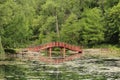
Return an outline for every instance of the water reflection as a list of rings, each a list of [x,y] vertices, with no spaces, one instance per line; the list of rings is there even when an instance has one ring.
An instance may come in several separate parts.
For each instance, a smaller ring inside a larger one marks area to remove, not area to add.
[[[16,63],[12,64],[8,64],[0,65],[0,80],[31,80],[116,80],[114,79],[119,80],[120,78],[120,74],[119,67],[115,67],[115,65],[109,66],[108,64],[107,66],[105,65],[107,60],[104,61],[100,60],[83,60],[79,60],[75,61],[62,64],[55,65],[40,63],[42,62],[30,61],[23,62],[21,61],[16,61]],[[113,68],[117,68],[117,71],[111,71],[111,73],[109,68],[108,70],[108,66],[113,69]],[[118,60],[116,63],[117,63],[120,61]],[[111,61],[112,63],[114,62],[112,61]],[[110,65],[110,60],[109,63]]]

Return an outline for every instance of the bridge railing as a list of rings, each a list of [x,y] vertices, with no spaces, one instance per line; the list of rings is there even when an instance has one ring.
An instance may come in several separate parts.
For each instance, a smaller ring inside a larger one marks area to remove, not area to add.
[[[43,49],[46,49],[52,47],[63,47],[71,50],[76,51],[82,52],[81,48],[78,46],[76,46],[68,44],[61,42],[53,42],[45,44],[39,46],[33,47],[28,48],[28,50],[33,51],[39,51]]]

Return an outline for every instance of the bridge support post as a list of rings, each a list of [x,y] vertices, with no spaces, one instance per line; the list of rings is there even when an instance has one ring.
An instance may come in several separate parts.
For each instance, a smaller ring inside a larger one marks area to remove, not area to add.
[[[63,58],[65,58],[66,52],[66,48],[64,46],[63,51]]]
[[[49,49],[49,58],[51,58],[52,50],[51,46]]]

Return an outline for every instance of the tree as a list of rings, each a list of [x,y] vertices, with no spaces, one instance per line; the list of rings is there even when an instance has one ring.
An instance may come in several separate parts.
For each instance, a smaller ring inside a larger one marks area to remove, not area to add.
[[[61,32],[61,41],[66,42],[72,44],[76,44],[77,45],[78,44],[79,36],[79,32],[81,29],[80,25],[79,27],[79,22],[77,20],[77,15],[76,15],[72,13],[66,21],[62,27]]]
[[[93,9],[88,10],[84,12],[82,16],[84,17],[80,20],[81,25],[80,23],[81,28],[82,26],[82,29],[81,38],[82,36],[81,41],[83,41],[84,44],[93,44],[91,45],[99,43],[104,40],[104,29],[102,21],[102,15],[101,17],[102,13],[101,10],[97,8],[93,8]]]
[[[97,5],[98,4],[102,11],[103,14],[103,16],[106,11],[107,10],[110,8],[111,8],[119,3],[119,0],[96,0],[98,1]]]
[[[0,37],[0,60],[4,60],[5,58],[5,54],[2,44],[1,39],[1,35]]]
[[[81,43],[83,45],[93,45],[98,43],[104,40],[104,30],[101,20],[102,22],[101,14],[101,10],[97,8],[92,8],[94,9],[89,9],[83,12],[82,16],[83,17],[79,20],[78,21],[76,15],[71,15],[70,19],[69,17],[68,19],[65,24],[65,26],[64,24],[61,32],[63,37],[63,39],[62,37],[63,41],[64,41],[75,44],[77,44]]]
[[[40,22],[39,26],[40,28],[39,30],[40,34],[39,38],[41,42],[41,43],[45,41],[43,40],[52,41],[61,41],[61,39],[60,32],[65,22],[73,12],[77,17],[78,18],[79,18],[81,13],[81,10],[79,10],[83,8],[79,8],[79,7],[81,3],[80,1],[76,0],[72,1],[74,0],[71,1],[67,0],[46,0],[46,1],[42,6],[42,10],[41,8],[39,19],[40,17]],[[49,35],[49,40],[48,38]],[[56,34],[58,35],[55,35]]]
[[[111,43],[120,43],[120,21],[119,23],[120,19],[120,2],[119,4],[113,7],[106,12],[105,17],[106,24],[105,29],[106,27],[106,34],[105,32],[106,36],[106,40]]]
[[[1,44],[5,47],[21,47],[28,44],[28,43],[32,44],[39,43],[39,44],[53,41],[62,41],[67,42],[73,44],[94,45],[103,41],[104,40],[104,33],[106,39],[105,38],[106,43],[108,41],[112,43],[114,42],[118,43],[119,41],[119,3],[118,5],[119,0],[0,0],[0,30]],[[104,29],[106,29],[106,30],[105,34]],[[102,18],[106,17],[105,18],[105,19]]]
[[[4,0],[5,1],[1,0],[0,1],[0,58],[1,60],[5,59],[5,53],[3,47],[3,42],[2,44],[3,40],[3,38],[2,40],[3,36],[5,30],[3,29],[7,27],[6,26],[11,20],[10,15],[11,17],[11,10],[8,9],[10,8],[3,8],[8,5],[6,4],[10,4],[8,2]]]
[[[29,4],[25,3],[23,4],[19,2],[13,0],[9,0],[5,2],[3,2],[5,3],[1,5],[1,10],[2,16],[0,17],[2,22],[3,22],[1,26],[3,28],[4,32],[2,39],[4,40],[2,40],[3,42],[3,46],[8,47],[19,47],[20,45],[21,44],[26,43],[29,39],[31,35],[31,31],[30,27],[33,16],[34,9],[32,7],[31,8]]]
[[[45,42],[43,41],[47,39],[47,41],[52,41],[55,39],[50,39],[49,37],[49,40],[47,38],[48,36],[52,38],[53,37],[55,37],[58,41],[60,37],[60,28],[64,14],[63,15],[63,10],[61,9],[61,5],[57,2],[53,0],[46,0],[45,4],[42,5],[42,9],[40,13],[41,13],[40,17],[41,23],[40,21],[41,25],[40,23],[41,26],[39,30],[40,30],[40,36],[39,36],[41,40],[40,41],[42,42],[40,43]],[[46,37],[41,37],[41,36],[45,36]],[[55,33],[57,35],[54,35]],[[52,33],[53,35],[51,35]]]

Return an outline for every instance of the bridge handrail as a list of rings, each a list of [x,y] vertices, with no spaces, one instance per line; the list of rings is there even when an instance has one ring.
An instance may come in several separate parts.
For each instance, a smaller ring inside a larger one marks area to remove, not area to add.
[[[66,48],[71,50],[80,52],[81,54],[82,51],[80,47],[78,46],[71,45],[66,43],[60,42],[53,42],[45,44],[39,46],[26,48],[31,51],[38,51],[52,47],[61,47]]]

